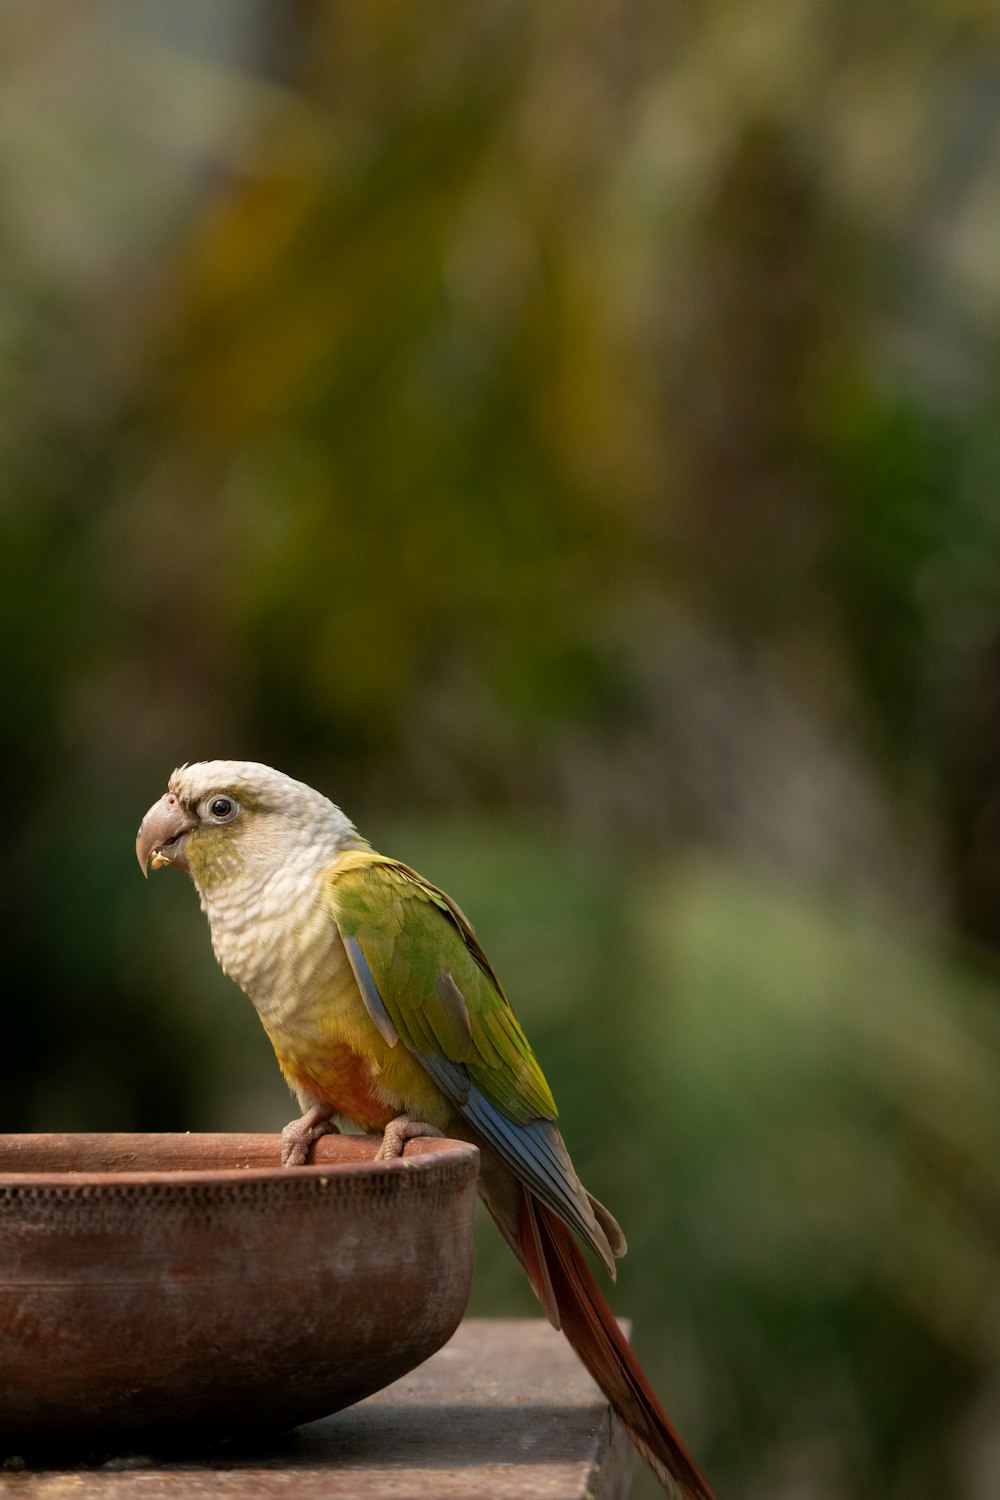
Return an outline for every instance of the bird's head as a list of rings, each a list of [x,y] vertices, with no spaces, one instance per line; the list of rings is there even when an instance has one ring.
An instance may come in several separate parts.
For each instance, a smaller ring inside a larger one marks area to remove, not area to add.
[[[244,874],[261,877],[307,858],[321,867],[345,847],[360,841],[350,820],[322,794],[268,766],[256,762],[216,760],[181,766],[170,778],[167,791],[145,814],[136,837],[136,853],[144,874],[150,861],[154,869],[168,864],[189,872],[203,893]]]

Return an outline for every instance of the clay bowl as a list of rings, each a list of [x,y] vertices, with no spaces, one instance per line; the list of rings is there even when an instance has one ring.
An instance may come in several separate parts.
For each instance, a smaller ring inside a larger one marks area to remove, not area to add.
[[[0,1137],[0,1440],[26,1450],[35,1442],[71,1444],[127,1438],[166,1442],[288,1428],[341,1408],[393,1381],[440,1348],[460,1322],[469,1293],[478,1152],[470,1144],[432,1139],[412,1141],[400,1161],[374,1163],[378,1139],[328,1135],[314,1147],[315,1165],[282,1171],[276,1135],[45,1135]]]

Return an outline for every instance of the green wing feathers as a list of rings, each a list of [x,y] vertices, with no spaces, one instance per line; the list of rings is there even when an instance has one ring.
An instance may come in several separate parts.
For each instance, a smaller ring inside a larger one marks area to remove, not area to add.
[[[612,1216],[583,1190],[555,1123],[557,1111],[546,1080],[467,919],[451,899],[408,867],[367,850],[351,850],[329,872],[330,904],[368,1012],[387,1042],[406,1045],[484,1145],[491,1147],[524,1187],[544,1201],[594,1248],[614,1276],[614,1257],[625,1252],[625,1241]]]
[[[405,865],[367,851],[350,851],[330,872],[330,892],[334,914],[343,937],[354,939],[363,954],[381,1000],[401,1041],[413,1051],[462,1065],[480,1092],[512,1121],[555,1120],[557,1111],[550,1089],[500,985],[466,918],[454,902]]]

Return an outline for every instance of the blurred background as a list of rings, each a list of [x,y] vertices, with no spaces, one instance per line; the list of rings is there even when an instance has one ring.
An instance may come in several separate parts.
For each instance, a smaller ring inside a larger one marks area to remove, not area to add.
[[[262,758],[330,793],[378,845],[415,865],[468,909],[549,1074],[581,1175],[623,1220],[632,1248],[612,1296],[670,1410],[721,1496],[763,1500],[995,1500],[1000,1477],[1000,20],[983,0],[868,5],[856,0],[439,1],[7,0],[0,6],[0,712],[5,732],[6,1027],[0,1105],[3,1130],[278,1128],[290,1104],[250,1004],[218,973],[189,882],[138,876],[133,834],[177,762],[212,757]],[[482,1236],[473,1311],[522,1315],[534,1309],[517,1266],[489,1228]]]

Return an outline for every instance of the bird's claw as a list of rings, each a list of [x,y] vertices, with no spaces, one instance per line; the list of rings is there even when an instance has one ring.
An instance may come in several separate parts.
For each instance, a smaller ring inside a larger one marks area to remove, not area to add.
[[[412,1119],[406,1115],[401,1115],[389,1122],[384,1129],[382,1142],[375,1156],[375,1161],[383,1161],[397,1159],[402,1156],[406,1141],[418,1137],[443,1137],[443,1131],[426,1122]]]
[[[339,1133],[339,1129],[322,1107],[315,1106],[298,1119],[291,1121],[281,1130],[281,1167],[302,1166],[306,1164],[312,1146],[317,1139],[328,1133]]]

